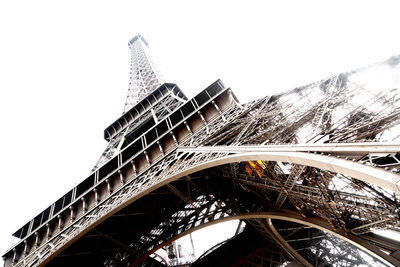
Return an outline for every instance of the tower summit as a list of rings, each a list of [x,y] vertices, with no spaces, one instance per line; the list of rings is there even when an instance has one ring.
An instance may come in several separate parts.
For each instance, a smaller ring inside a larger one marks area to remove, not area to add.
[[[162,77],[160,73],[150,59],[147,49],[148,48],[148,44],[144,37],[138,34],[129,41],[128,45],[131,50],[131,60],[130,75],[127,99],[124,108],[124,113],[126,112],[145,97],[160,86],[165,82]]]

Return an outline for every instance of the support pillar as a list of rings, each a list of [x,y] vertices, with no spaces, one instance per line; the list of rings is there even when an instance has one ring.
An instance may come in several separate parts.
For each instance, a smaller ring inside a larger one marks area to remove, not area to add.
[[[107,189],[109,195],[110,194],[112,193],[111,183],[110,185],[110,181],[111,180],[107,179],[105,181],[107,185]]]
[[[122,185],[126,184],[125,183],[124,177],[123,176],[121,170],[118,170],[119,175],[121,184]]]
[[[96,188],[93,189],[95,196],[95,201],[97,205],[100,201],[99,192],[98,194],[98,189]]]
[[[87,209],[87,205],[85,197],[82,197],[81,199],[82,203],[82,207],[84,214],[86,212],[88,208]]]

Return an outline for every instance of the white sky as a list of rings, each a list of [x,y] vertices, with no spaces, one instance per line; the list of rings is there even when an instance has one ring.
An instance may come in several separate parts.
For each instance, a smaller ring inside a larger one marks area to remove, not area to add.
[[[400,3],[384,1],[203,1],[119,1],[16,1],[0,1],[0,137],[1,143],[0,166],[1,191],[0,198],[0,254],[10,247],[11,234],[86,177],[107,144],[103,139],[103,130],[122,113],[128,86],[130,53],[127,43],[134,34],[140,33],[149,41],[151,55],[166,81],[176,83],[190,98],[220,77],[243,102],[318,80],[342,71],[350,70],[400,53],[399,17]]]

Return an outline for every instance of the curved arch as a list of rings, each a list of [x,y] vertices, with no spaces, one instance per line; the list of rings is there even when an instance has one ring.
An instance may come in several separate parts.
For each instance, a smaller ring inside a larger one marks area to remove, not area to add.
[[[246,152],[233,154],[191,165],[187,167],[183,165],[178,173],[174,173],[164,178],[148,187],[141,190],[127,199],[118,206],[110,210],[105,214],[94,222],[91,226],[86,228],[69,240],[62,244],[50,257],[43,260],[44,265],[64,249],[73,243],[89,231],[114,214],[142,197],[163,186],[183,177],[202,170],[230,163],[252,160],[277,161],[287,162],[297,164],[319,168],[346,175],[356,179],[374,184],[386,189],[400,194],[400,175],[380,169],[343,159],[330,157],[324,155],[301,152]],[[369,247],[372,251],[374,247],[365,243],[361,246]],[[380,255],[383,259],[387,255]],[[303,218],[298,219],[304,222]],[[400,261],[397,262],[400,266]]]
[[[217,224],[233,220],[260,219],[267,219],[269,226],[271,226],[276,236],[291,253],[294,254],[295,258],[307,266],[312,266],[303,258],[281,237],[272,224],[271,220],[273,219],[284,220],[301,224],[319,229],[348,242],[373,257],[376,258],[389,265],[399,266],[400,262],[399,261],[375,248],[355,236],[351,236],[340,230],[333,230],[327,222],[320,218],[316,217],[304,218],[294,211],[288,210],[283,210],[280,212],[259,212],[239,214],[217,219],[197,226],[187,230],[162,243],[128,266],[133,267],[147,257],[159,249],[180,238],[201,229]]]
[[[211,160],[197,165],[184,171],[185,175],[201,170],[220,165],[242,161],[254,160],[273,161],[277,161],[286,162],[308,166],[326,170],[341,174],[369,183],[373,184],[400,195],[400,175],[385,170],[351,161],[343,159],[317,154],[301,152],[245,152],[226,156],[221,158]]]

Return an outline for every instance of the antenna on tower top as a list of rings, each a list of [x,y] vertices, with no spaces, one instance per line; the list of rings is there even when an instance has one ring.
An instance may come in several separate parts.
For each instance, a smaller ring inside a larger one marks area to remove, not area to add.
[[[147,47],[148,47],[148,43],[145,39],[141,34],[136,34],[128,43],[129,48],[131,48],[134,42],[135,42],[138,40],[144,41],[143,42],[146,46]]]

